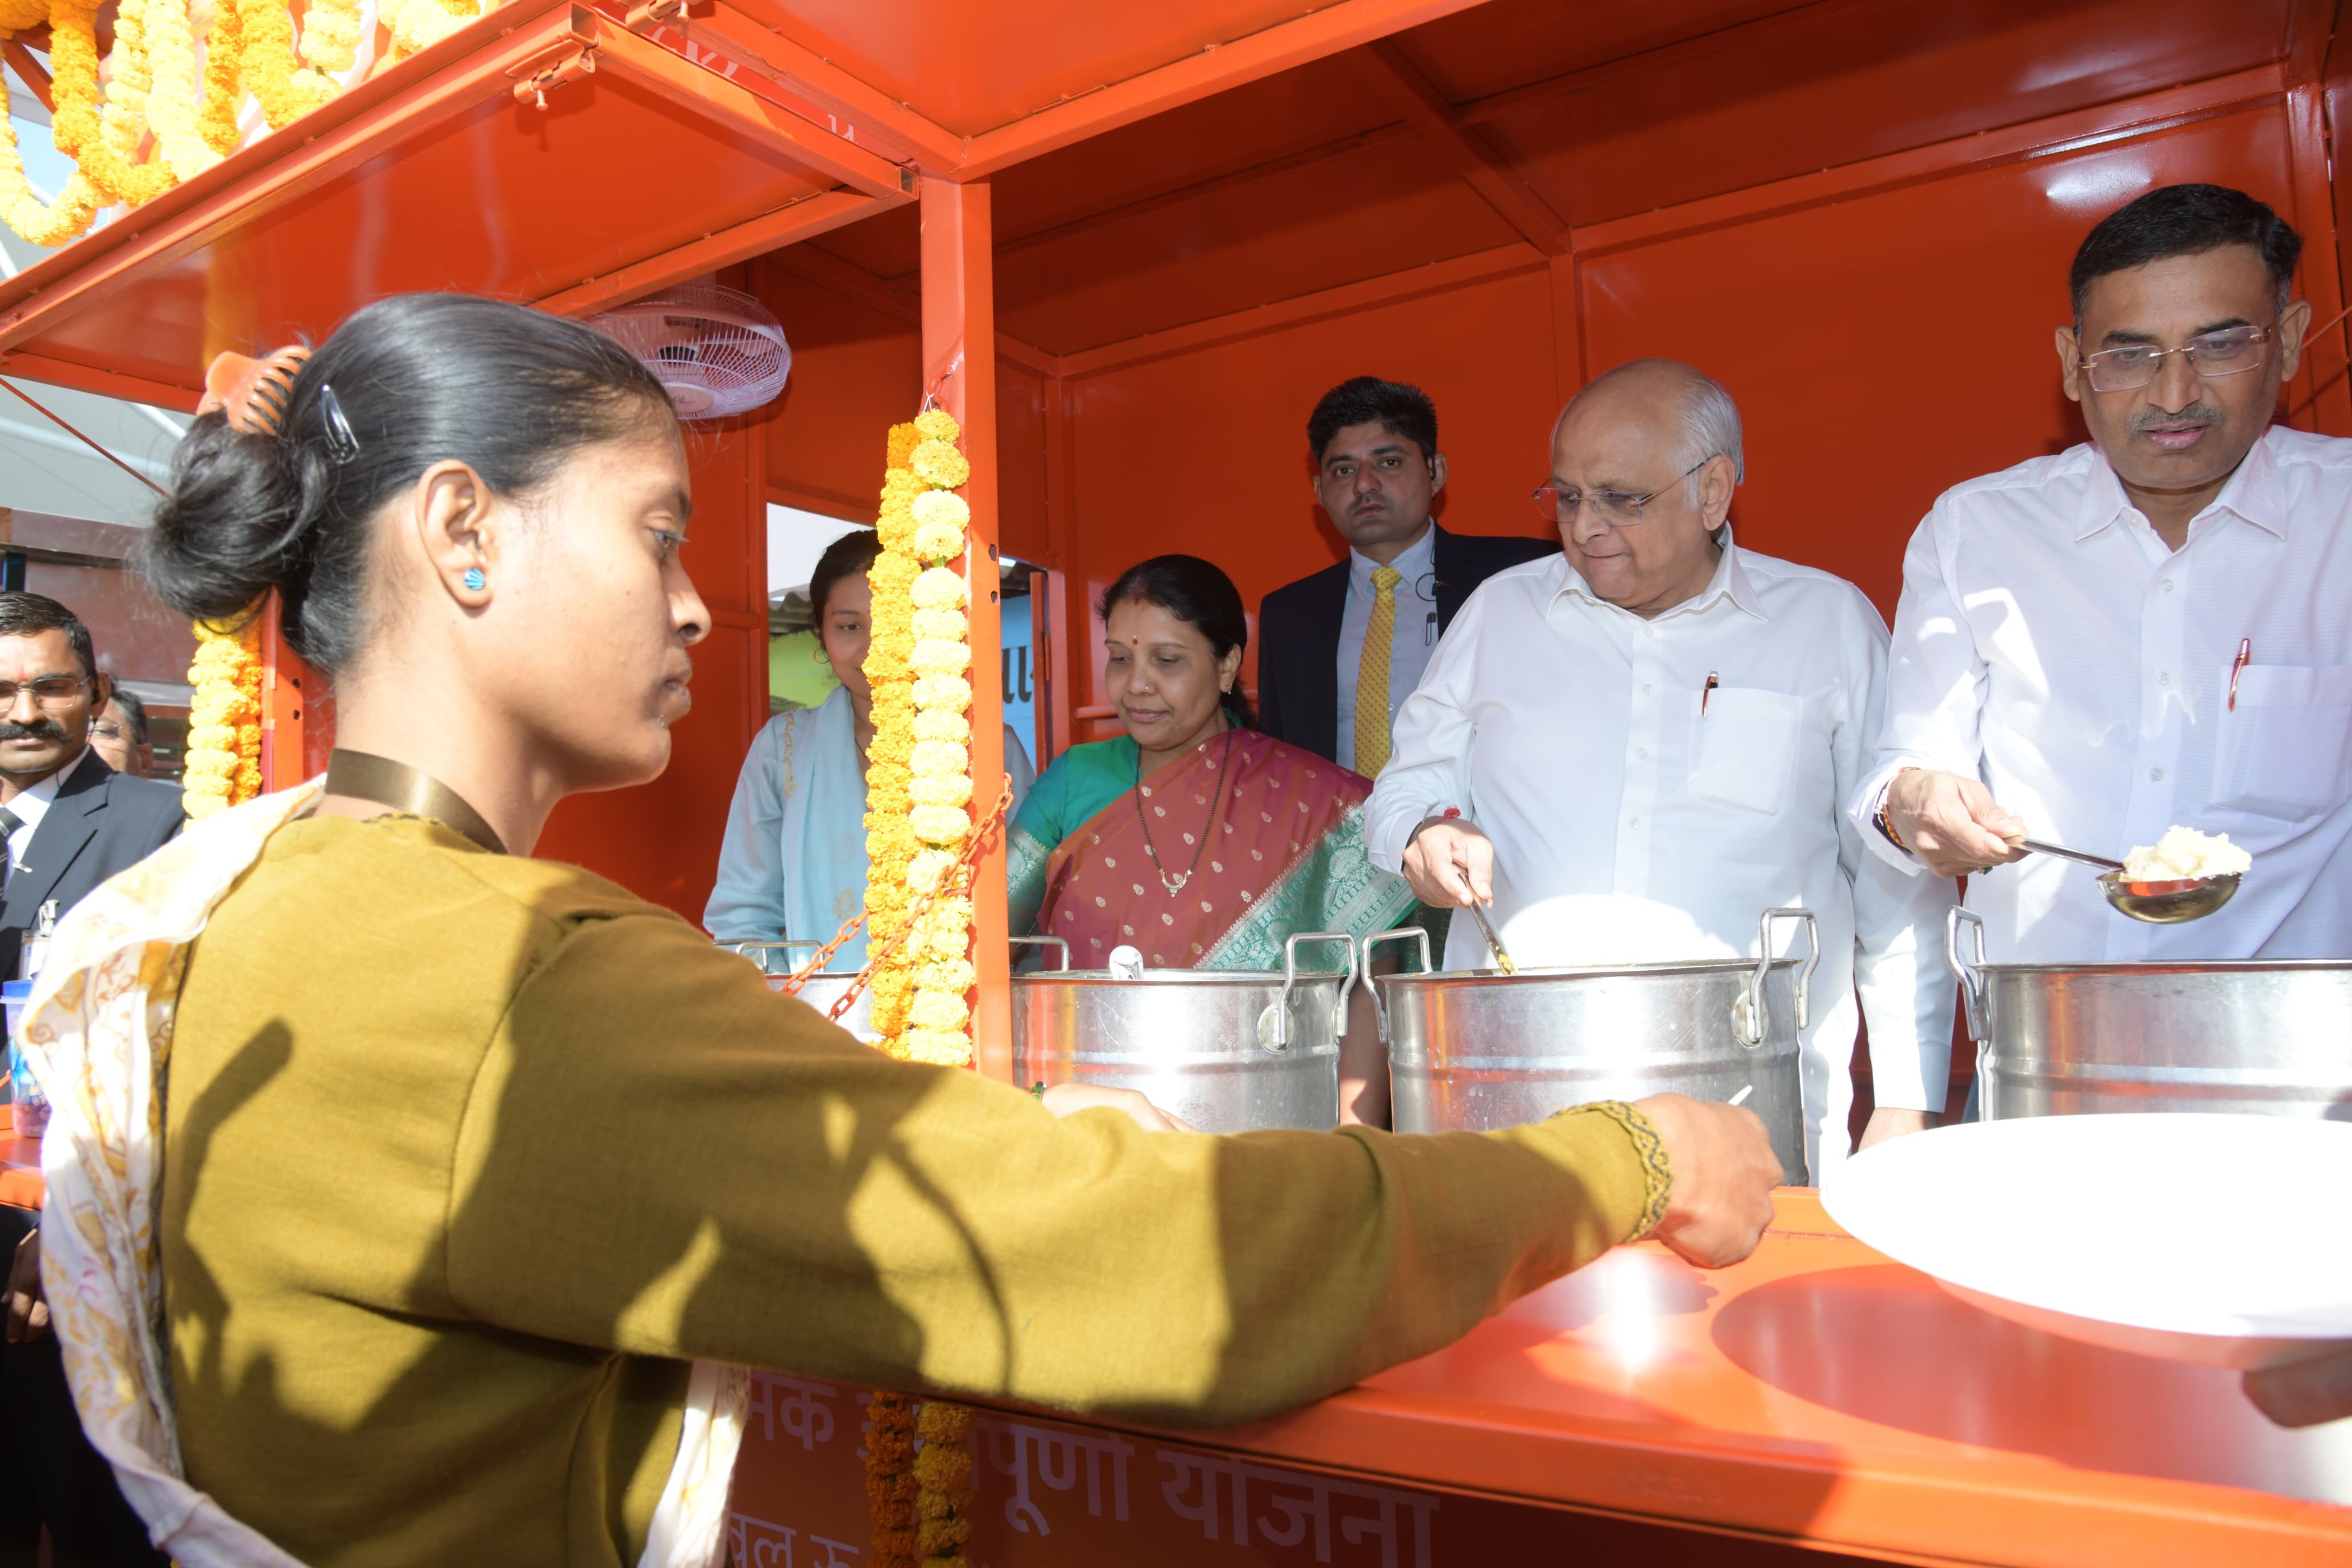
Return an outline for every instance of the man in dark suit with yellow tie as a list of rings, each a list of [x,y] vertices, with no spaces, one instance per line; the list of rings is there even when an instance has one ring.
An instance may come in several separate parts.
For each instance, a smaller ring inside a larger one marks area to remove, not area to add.
[[[1367,376],[1351,379],[1324,394],[1307,422],[1318,502],[1350,548],[1349,559],[1268,593],[1260,609],[1258,680],[1259,729],[1370,778],[1386,763],[1395,710],[1417,684],[1438,638],[1475,586],[1498,570],[1558,551],[1557,538],[1452,535],[1433,523],[1430,510],[1447,476],[1433,403],[1419,388]]]

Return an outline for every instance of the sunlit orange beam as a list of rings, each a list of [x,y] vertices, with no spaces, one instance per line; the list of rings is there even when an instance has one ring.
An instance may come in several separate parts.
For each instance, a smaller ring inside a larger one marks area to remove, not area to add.
[[[836,190],[815,194],[688,245],[645,259],[536,301],[538,309],[575,317],[603,309],[852,223],[883,209],[886,204],[861,192]]]
[[[1208,47],[1190,57],[1061,103],[971,139],[955,172],[962,179],[982,175],[1201,99],[1472,7],[1482,0],[1342,0],[1336,4],[1239,38]]]
[[[0,59],[5,59],[5,65],[14,70],[47,110],[54,111],[49,74],[44,69],[29,49],[15,37],[0,40]]]

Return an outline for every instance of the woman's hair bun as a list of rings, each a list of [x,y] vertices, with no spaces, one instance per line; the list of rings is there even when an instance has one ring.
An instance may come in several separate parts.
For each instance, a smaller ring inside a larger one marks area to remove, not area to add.
[[[675,419],[664,387],[632,354],[583,325],[518,306],[456,293],[390,297],[354,314],[301,365],[290,383],[282,430],[277,434],[238,433],[218,411],[198,417],[174,454],[170,493],[158,506],[141,556],[151,590],[177,613],[219,622],[233,620],[278,590],[288,642],[309,661],[331,672],[349,665],[366,638],[370,526],[381,508],[437,462],[463,461],[497,494],[520,497],[545,485],[579,448],[638,434]]]

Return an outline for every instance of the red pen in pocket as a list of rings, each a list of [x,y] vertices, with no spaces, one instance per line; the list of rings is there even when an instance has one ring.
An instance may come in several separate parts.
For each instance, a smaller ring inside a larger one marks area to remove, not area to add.
[[[2240,674],[2251,663],[2252,651],[2250,638],[2242,639],[2241,644],[2233,663],[2230,681],[2228,705],[2230,711],[2234,711],[2237,702]]]
[[[1701,715],[1703,719],[1706,715],[1712,692],[1719,686],[1719,674],[1711,672],[1703,685]]]

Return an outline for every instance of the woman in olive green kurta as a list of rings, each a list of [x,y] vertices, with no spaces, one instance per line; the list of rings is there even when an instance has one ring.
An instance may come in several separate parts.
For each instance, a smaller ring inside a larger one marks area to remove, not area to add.
[[[1446,1343],[1505,1301],[1631,1236],[1664,1206],[1666,1236],[1693,1255],[1727,1260],[1754,1244],[1768,1180],[1734,1112],[1646,1102],[1685,1178],[1673,1201],[1635,1154],[1654,1121],[1621,1108],[1486,1136],[1275,1133],[1222,1139],[1150,1132],[1148,1106],[1069,1114],[973,1073],[899,1064],[865,1049],[670,914],[577,868],[521,858],[562,796],[658,774],[685,707],[687,652],[710,621],[680,565],[688,469],[663,394],[633,360],[574,324],[452,295],[387,300],[349,321],[293,380],[283,435],[236,434],[199,419],[154,531],[150,580],[176,610],[217,618],[278,587],[295,644],[337,675],[341,744],[455,791],[447,819],[481,818],[474,837],[333,787],[313,816],[279,829],[192,948],[171,1044],[160,1232],[177,1423],[188,1481],[307,1563],[634,1563],[677,1442],[688,1358],[740,1362],[824,1378],[1013,1399],[1151,1424],[1225,1424],[1280,1411]]]

